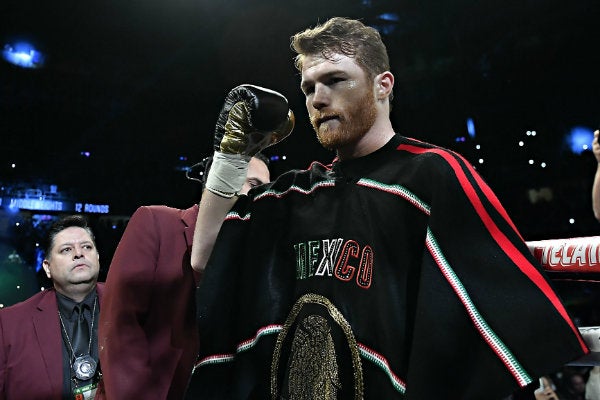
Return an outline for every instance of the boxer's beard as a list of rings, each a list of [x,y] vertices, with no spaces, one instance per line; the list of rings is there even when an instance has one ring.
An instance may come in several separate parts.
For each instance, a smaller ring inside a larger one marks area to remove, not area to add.
[[[311,119],[311,123],[319,141],[325,149],[334,150],[357,143],[373,125],[376,119],[377,114],[374,96],[371,90],[367,89],[362,97],[341,113],[337,113],[336,111],[316,114]],[[338,126],[333,128],[328,124],[317,125],[316,121],[324,115],[332,115],[336,116],[339,122]]]

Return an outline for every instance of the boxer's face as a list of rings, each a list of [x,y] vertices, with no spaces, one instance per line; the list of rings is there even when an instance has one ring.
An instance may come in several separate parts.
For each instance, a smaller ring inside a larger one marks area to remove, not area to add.
[[[321,144],[326,148],[332,150],[337,150],[355,145],[368,132],[375,122],[377,117],[377,111],[375,103],[374,82],[368,78],[367,74],[356,62],[354,58],[339,54],[335,54],[332,60],[323,57],[319,55],[308,55],[303,59],[301,88],[306,98],[306,105],[312,125]]]

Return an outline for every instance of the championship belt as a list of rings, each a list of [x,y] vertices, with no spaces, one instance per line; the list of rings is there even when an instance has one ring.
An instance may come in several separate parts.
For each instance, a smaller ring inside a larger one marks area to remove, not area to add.
[[[330,400],[341,398],[348,399],[363,399],[363,374],[359,348],[350,326],[340,311],[325,297],[315,294],[305,294],[295,303],[282,329],[278,335],[273,355],[271,371],[271,399],[286,398],[308,400],[316,398]]]

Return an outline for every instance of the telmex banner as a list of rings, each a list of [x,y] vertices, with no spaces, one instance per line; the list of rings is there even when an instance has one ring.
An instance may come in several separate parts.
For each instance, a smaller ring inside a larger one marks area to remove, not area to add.
[[[544,269],[548,271],[565,272],[579,272],[586,273],[590,272],[595,273],[600,272],[600,236],[592,236],[590,237],[581,237],[562,239],[531,241],[527,242],[528,247],[536,259],[543,265]]]

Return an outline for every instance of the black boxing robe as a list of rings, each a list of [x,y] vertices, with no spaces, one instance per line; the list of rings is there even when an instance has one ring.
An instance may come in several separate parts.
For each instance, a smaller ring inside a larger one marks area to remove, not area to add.
[[[203,281],[197,292],[201,350],[191,386],[207,399],[499,399],[588,352],[565,307],[493,192],[465,159],[449,150],[396,135],[387,145],[368,156],[327,166],[314,162],[308,170],[290,172],[238,201],[223,224]]]

